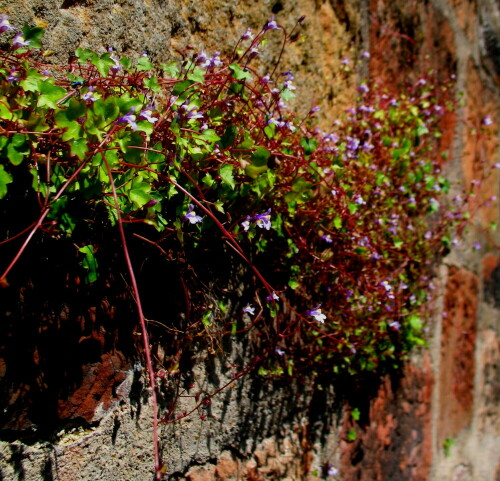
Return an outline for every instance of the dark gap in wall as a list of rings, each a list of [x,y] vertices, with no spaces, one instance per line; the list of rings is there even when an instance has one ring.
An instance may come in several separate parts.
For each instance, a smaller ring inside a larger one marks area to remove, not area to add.
[[[284,8],[281,2],[276,2],[271,9],[272,13],[276,14],[283,10]]]

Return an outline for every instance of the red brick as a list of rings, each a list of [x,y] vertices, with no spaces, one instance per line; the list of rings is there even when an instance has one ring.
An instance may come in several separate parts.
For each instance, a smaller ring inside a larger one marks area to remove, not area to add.
[[[474,274],[463,268],[450,267],[448,277],[444,299],[444,313],[442,323],[441,348],[439,376],[439,406],[438,445],[442,445],[446,438],[455,438],[460,431],[470,425],[473,413],[473,398],[475,363],[476,314],[478,299],[478,278]]]

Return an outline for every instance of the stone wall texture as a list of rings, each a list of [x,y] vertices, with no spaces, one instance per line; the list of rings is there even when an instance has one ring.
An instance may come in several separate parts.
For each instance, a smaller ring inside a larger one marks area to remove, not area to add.
[[[162,456],[166,463],[165,479],[197,481],[269,480],[418,481],[500,481],[500,277],[499,234],[487,230],[491,222],[499,222],[499,207],[493,196],[500,196],[498,175],[492,175],[477,189],[474,228],[469,229],[462,244],[454,248],[441,266],[434,297],[437,312],[429,333],[429,349],[415,353],[399,378],[388,377],[373,386],[337,386],[319,393],[305,385],[263,384],[256,375],[234,383],[197,414],[161,428]],[[491,0],[0,0],[0,13],[8,14],[12,25],[35,24],[47,28],[45,47],[54,51],[53,62],[64,63],[77,46],[103,50],[110,45],[124,55],[137,56],[146,50],[156,62],[177,59],[190,50],[223,51],[230,48],[247,27],[258,29],[272,16],[289,30],[301,15],[307,15],[298,40],[287,51],[282,68],[294,70],[298,93],[295,107],[303,113],[318,102],[322,107],[321,123],[326,128],[354,97],[356,84],[367,76],[389,87],[404,78],[416,78],[425,70],[435,67],[443,78],[456,74],[459,111],[445,121],[441,148],[450,153],[450,160],[443,167],[450,179],[469,185],[486,165],[500,162],[498,138],[486,142],[473,133],[488,114],[500,134],[500,2]],[[80,356],[71,384],[59,399],[29,397],[29,390],[54,380],[37,378],[13,388],[5,406],[0,435],[0,480],[11,481],[145,481],[153,478],[151,408],[140,365],[118,350],[105,349],[104,333],[94,328],[80,343],[96,355],[67,352],[66,357]],[[238,359],[246,353],[236,346],[227,357],[200,358],[193,368],[192,383],[184,387],[178,412],[189,411],[199,391],[212,391],[230,382]],[[372,56],[348,76],[341,75],[341,57],[358,58],[367,49]],[[45,417],[59,420],[60,432],[49,436],[39,430]],[[264,62],[276,60],[280,49],[279,33],[271,38]],[[110,306],[103,303],[91,308],[90,316],[114,315]],[[17,368],[22,379],[22,365],[13,367],[0,357],[0,383],[8,370]],[[352,417],[353,408],[360,408],[361,418]],[[66,313],[54,314],[62,324]],[[24,408],[24,398],[36,405]],[[44,354],[34,352],[33,363]],[[352,388],[352,395],[336,395]],[[49,401],[55,406],[44,412]],[[470,247],[480,241],[480,250]]]

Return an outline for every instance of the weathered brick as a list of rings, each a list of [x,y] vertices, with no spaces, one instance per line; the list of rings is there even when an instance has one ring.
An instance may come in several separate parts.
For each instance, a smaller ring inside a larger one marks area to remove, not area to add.
[[[476,314],[478,299],[478,277],[464,268],[450,267],[448,274],[444,299],[444,312],[442,322],[441,349],[439,376],[439,388],[440,396],[439,407],[438,444],[442,445],[446,438],[455,438],[459,432],[471,423],[473,412],[473,397],[475,364],[474,359],[476,332]]]

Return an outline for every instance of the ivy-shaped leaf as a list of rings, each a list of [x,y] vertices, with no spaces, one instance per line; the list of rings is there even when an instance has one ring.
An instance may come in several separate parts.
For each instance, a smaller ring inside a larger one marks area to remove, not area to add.
[[[229,164],[226,164],[219,168],[219,174],[223,183],[224,184],[228,185],[234,190],[236,186],[236,183],[234,178],[233,171],[234,170],[233,165]]]
[[[13,179],[11,175],[6,171],[3,165],[0,165],[0,199],[4,197],[7,193],[7,185],[11,183],[12,183]]]
[[[57,107],[57,102],[61,100],[67,93],[66,89],[62,87],[53,84],[53,80],[47,80],[47,81],[39,83],[39,90],[40,94],[38,98],[37,105],[39,107],[45,106],[55,110],[58,106]]]

